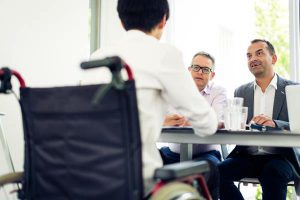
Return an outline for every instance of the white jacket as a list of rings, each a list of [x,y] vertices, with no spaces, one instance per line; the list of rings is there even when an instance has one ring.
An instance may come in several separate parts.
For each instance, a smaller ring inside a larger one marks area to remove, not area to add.
[[[108,48],[99,49],[92,55],[91,59],[99,59],[109,56],[118,55],[132,68],[134,77],[136,81],[137,95],[141,132],[142,144],[143,174],[144,180],[152,178],[155,168],[162,167],[162,161],[159,152],[156,147],[156,142],[161,134],[161,130],[167,106],[170,105],[184,115],[192,125],[197,135],[204,136],[214,134],[217,128],[217,118],[215,113],[206,100],[202,97],[188,71],[184,67],[181,53],[176,49],[170,45],[161,43],[155,38],[137,30],[131,30],[126,33],[124,38],[115,46]]]

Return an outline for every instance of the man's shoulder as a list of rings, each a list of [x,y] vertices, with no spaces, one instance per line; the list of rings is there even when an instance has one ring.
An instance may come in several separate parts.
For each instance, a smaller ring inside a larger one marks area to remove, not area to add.
[[[118,56],[122,58],[122,54],[121,56],[118,50],[119,49],[117,45],[110,45],[112,46],[108,46],[102,47],[98,49],[90,55],[90,60],[102,59],[106,57],[114,56]]]
[[[211,91],[217,93],[226,93],[227,92],[226,88],[225,88],[222,86],[215,83],[211,83],[210,88]]]
[[[209,99],[209,103],[210,101],[219,100],[226,101],[227,97],[227,90],[223,87],[219,85],[213,83],[211,84],[210,82],[209,87],[210,85],[209,97],[206,97]]]
[[[253,82],[249,82],[249,83],[244,84],[235,89],[234,96],[245,96],[252,88],[253,90]]]
[[[281,78],[278,74],[278,83],[284,85],[284,86],[289,85],[299,85],[299,83],[291,80],[286,79],[282,77]]]
[[[158,43],[158,48],[161,50],[165,51],[167,55],[168,54],[176,54],[181,55],[181,51],[174,46],[170,44],[164,43]]]
[[[236,87],[236,91],[240,91],[249,90],[251,88],[253,88],[253,81],[242,85],[237,88]]]

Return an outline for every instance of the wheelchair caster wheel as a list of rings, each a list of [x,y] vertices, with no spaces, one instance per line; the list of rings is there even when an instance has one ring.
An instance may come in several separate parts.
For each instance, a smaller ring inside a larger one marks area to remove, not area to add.
[[[187,184],[176,182],[175,183],[171,183],[167,184],[157,191],[150,199],[151,200],[205,200],[198,192],[196,189],[191,186]]]

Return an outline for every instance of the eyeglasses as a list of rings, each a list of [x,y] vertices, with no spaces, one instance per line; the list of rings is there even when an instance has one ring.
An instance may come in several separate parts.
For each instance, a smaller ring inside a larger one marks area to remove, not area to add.
[[[212,69],[208,67],[202,67],[198,65],[191,65],[191,69],[195,72],[199,72],[201,70],[203,74],[208,74],[213,71],[212,70]]]

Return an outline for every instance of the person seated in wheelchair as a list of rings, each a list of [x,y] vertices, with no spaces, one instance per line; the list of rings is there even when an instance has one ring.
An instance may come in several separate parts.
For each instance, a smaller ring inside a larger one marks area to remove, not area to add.
[[[115,45],[111,47],[105,47],[98,50],[91,56],[91,59],[98,59],[116,55],[121,57],[132,69],[135,76],[140,124],[141,129],[143,173],[145,192],[149,191],[154,184],[153,179],[154,170],[163,165],[162,159],[156,146],[156,143],[160,135],[168,104],[172,106],[186,117],[195,130],[195,134],[202,136],[213,135],[216,131],[218,122],[217,117],[214,111],[207,102],[200,94],[192,78],[188,72],[184,67],[182,56],[180,51],[170,45],[159,42],[169,16],[169,6],[167,0],[118,0],[117,9],[119,17],[126,32],[123,38]]]

